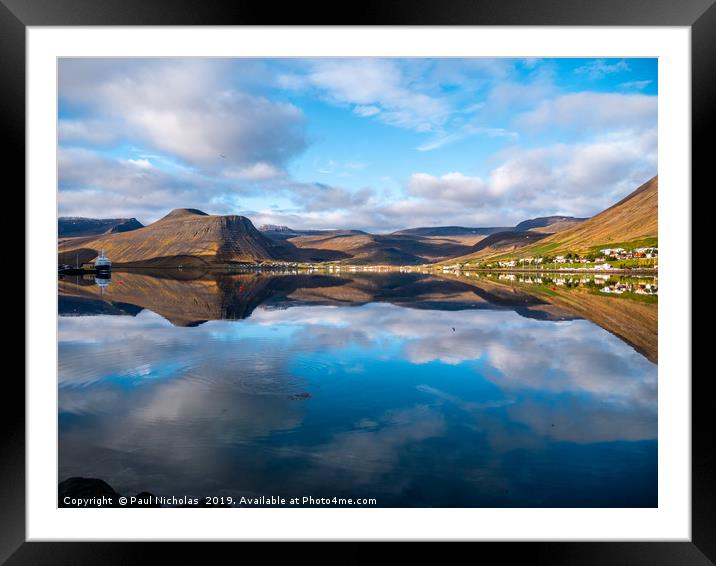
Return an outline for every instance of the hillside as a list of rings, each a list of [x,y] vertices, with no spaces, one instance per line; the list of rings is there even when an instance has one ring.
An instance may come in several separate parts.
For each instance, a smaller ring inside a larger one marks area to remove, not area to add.
[[[510,227],[489,227],[483,228],[479,227],[475,228],[456,226],[441,226],[439,227],[423,227],[406,229],[394,232],[390,235],[402,235],[422,237],[447,237],[464,236],[479,235],[486,236],[498,232],[510,230]]]
[[[60,263],[74,264],[77,252],[82,251],[81,261],[88,261],[102,249],[116,265],[150,265],[159,266],[188,265],[285,259],[290,253],[285,245],[268,238],[259,232],[247,218],[240,216],[220,216],[210,215],[195,209],[175,209],[163,218],[147,226],[128,232],[106,234],[97,237],[63,241],[59,243]]]
[[[603,245],[618,244],[658,237],[658,175],[642,185],[622,200],[586,221],[565,231],[551,235],[540,242],[540,246],[549,246],[549,252],[584,251]],[[530,249],[524,251],[530,254]]]
[[[58,237],[62,238],[69,237],[93,236],[111,233],[126,232],[138,229],[144,226],[134,218],[98,219],[79,217],[58,217]]]
[[[565,216],[549,216],[545,217],[540,217],[523,221],[516,225],[513,229],[515,231],[529,231],[545,233],[554,233],[563,231],[587,220],[586,218],[580,218]]]
[[[264,232],[257,230],[248,218],[236,215],[216,216],[194,209],[177,209],[148,226],[142,226],[133,219],[120,223],[116,220],[68,219],[88,221],[65,224],[64,233],[74,233],[73,237],[60,238],[58,262],[70,265],[90,261],[103,249],[115,265],[147,266],[158,267],[212,265],[235,262],[287,261],[294,262],[323,262],[330,261],[357,264],[413,265],[448,261],[453,262],[585,251],[595,248],[656,240],[658,225],[658,178],[654,177],[618,203],[588,220],[563,216],[551,216],[527,220],[510,229],[450,226],[413,228],[387,234],[371,234],[358,230],[293,230],[284,226],[265,225]],[[89,230],[100,230],[109,231],[98,235],[80,235]]]
[[[463,254],[470,250],[470,246],[454,240],[437,238],[423,238],[414,236],[397,234],[377,235],[358,232],[335,232],[316,235],[303,235],[291,238],[287,242],[299,248],[305,257],[316,257],[319,251],[334,253],[334,259],[357,264],[369,264],[413,265],[438,261],[453,256]]]
[[[629,244],[631,242],[653,241],[658,237],[658,177],[654,177],[617,203],[589,219],[558,220],[546,226],[535,226],[533,221],[525,221],[532,227],[526,232],[509,232],[494,234],[486,238],[474,246],[470,253],[451,259],[451,263],[498,258],[511,258],[528,257],[536,255],[572,252],[585,252],[604,246]],[[573,222],[565,229],[561,229],[565,222]],[[543,230],[554,231],[544,234]],[[554,219],[563,217],[546,217]]]
[[[282,241],[301,236],[319,236],[327,238],[330,237],[337,237],[349,235],[368,235],[368,233],[360,230],[296,230],[289,228],[285,230],[260,230],[265,235],[273,239]]]
[[[497,256],[511,253],[515,253],[529,245],[542,240],[549,235],[531,231],[523,232],[507,231],[493,234],[485,238],[472,247],[470,252],[451,261],[457,261],[461,262]]]

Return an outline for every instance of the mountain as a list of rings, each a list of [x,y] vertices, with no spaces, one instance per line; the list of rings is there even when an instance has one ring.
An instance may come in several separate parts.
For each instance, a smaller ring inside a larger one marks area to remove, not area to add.
[[[333,261],[355,264],[413,265],[448,261],[456,262],[499,257],[523,257],[548,253],[582,252],[595,248],[657,241],[658,229],[658,178],[654,177],[618,203],[588,220],[563,216],[551,216],[526,220],[511,228],[474,228],[455,226],[413,228],[386,234],[371,234],[358,230],[293,230],[283,226],[263,225],[264,232],[257,230],[247,217],[210,215],[195,209],[177,209],[148,226],[142,226],[134,219],[118,221],[82,219],[85,223],[75,223],[73,235],[59,241],[59,262],[72,265],[92,260],[103,249],[115,265],[150,266],[191,266],[241,262],[284,261],[307,263]],[[98,235],[82,235],[102,224],[104,232]],[[60,222],[66,233],[71,223]]]
[[[462,262],[513,253],[529,245],[544,239],[549,235],[530,231],[521,232],[509,231],[491,234],[473,246],[468,254],[449,260],[450,262],[455,261]]]
[[[393,232],[392,235],[406,235],[424,237],[443,237],[488,236],[495,233],[512,231],[523,232],[527,230],[551,233],[563,230],[587,219],[567,216],[546,216],[523,221],[513,227],[473,227],[449,226],[409,228]]]
[[[546,238],[549,235],[530,231],[520,232],[509,231],[492,234],[477,244],[473,248],[473,253],[488,250],[498,252],[507,252],[517,249]]]
[[[130,231],[107,234],[95,237],[66,240],[59,243],[60,263],[75,264],[77,254],[81,255],[80,262],[94,258],[103,249],[115,265],[163,266],[210,264],[284,259],[292,253],[285,244],[270,239],[257,230],[248,218],[234,215],[222,216],[210,215],[195,209],[175,209],[163,218],[147,226]]]
[[[550,233],[559,232],[572,227],[588,219],[585,218],[579,218],[567,216],[549,216],[545,217],[540,217],[523,221],[516,225],[513,230],[519,232],[528,231]]]
[[[480,235],[488,235],[497,232],[505,231],[511,229],[508,227],[497,227],[475,228],[456,226],[442,226],[440,227],[423,227],[406,229],[398,231],[392,233],[392,235],[403,235],[425,237],[446,237],[457,236]]]
[[[79,217],[58,217],[58,235],[60,238],[69,237],[74,237],[89,236],[112,233],[133,231],[144,226],[134,218],[98,219]]]
[[[430,263],[465,253],[470,250],[470,246],[451,239],[429,238],[400,234],[375,235],[356,231],[337,231],[333,232],[320,232],[314,235],[301,235],[290,238],[286,241],[302,250],[304,258],[317,257],[320,252],[333,254],[333,259],[355,264],[369,264],[412,265]]]
[[[655,176],[617,203],[586,221],[565,231],[554,234],[542,240],[541,245],[550,245],[550,252],[585,251],[598,246],[620,244],[649,239],[656,239],[658,235],[658,176]]]
[[[584,220],[567,217],[544,217],[558,220],[545,226],[538,226],[548,221],[541,219],[535,219],[516,225],[532,226],[527,232],[512,231],[494,234],[477,243],[469,253],[449,260],[453,262],[464,262],[491,258],[526,257],[548,253],[553,254],[572,252],[585,252],[604,247],[619,245],[634,245],[657,242],[658,234],[658,177],[654,177],[642,185],[622,200],[591,218]],[[564,226],[565,221],[573,224],[565,229],[555,230]],[[544,234],[543,230],[555,231]]]

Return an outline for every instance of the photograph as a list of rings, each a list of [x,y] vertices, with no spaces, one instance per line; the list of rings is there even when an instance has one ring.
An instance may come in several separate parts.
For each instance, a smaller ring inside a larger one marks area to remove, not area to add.
[[[658,201],[659,57],[88,57],[57,57],[57,377],[46,380],[57,392],[57,506],[80,508],[659,508],[658,314],[659,280]],[[665,191],[690,190],[672,185],[663,169]]]

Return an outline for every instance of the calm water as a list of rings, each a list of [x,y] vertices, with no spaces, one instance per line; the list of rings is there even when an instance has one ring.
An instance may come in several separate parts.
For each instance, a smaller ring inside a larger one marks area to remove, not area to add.
[[[546,280],[479,276],[433,276],[416,273],[317,275],[218,275],[178,272],[150,274],[116,272],[110,283],[71,277],[59,281],[59,480],[77,476],[103,479],[122,495],[147,491],[161,496],[294,496],[376,498],[378,506],[521,507],[649,507],[657,505],[657,418],[656,281],[583,277]]]

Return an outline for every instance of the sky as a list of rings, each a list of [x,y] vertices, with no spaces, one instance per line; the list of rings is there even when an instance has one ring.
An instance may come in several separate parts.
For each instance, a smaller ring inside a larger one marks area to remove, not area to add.
[[[257,225],[268,223],[299,229],[358,229],[379,233],[419,226],[511,226],[526,219],[548,215],[591,216],[618,201],[657,173],[657,59],[454,59],[316,58],[312,59],[140,58],[135,59],[67,58],[59,60],[58,133],[59,215],[99,218],[134,217],[147,225],[176,208],[197,208],[212,214],[246,215]]]

